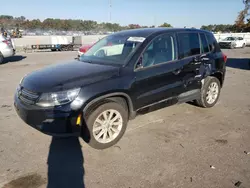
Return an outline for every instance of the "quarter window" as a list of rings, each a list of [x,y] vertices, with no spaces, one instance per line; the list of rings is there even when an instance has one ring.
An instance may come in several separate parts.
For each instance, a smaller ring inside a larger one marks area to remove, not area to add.
[[[201,51],[202,53],[206,53],[209,52],[209,47],[206,37],[204,33],[200,33],[201,45]]]
[[[153,39],[153,40],[149,45],[143,54],[142,59],[142,66],[144,67],[148,67],[154,65],[163,63],[175,60],[176,58],[176,54],[174,38],[172,35],[168,34],[157,37],[158,38]]]
[[[184,58],[186,57],[200,54],[201,49],[200,48],[199,36],[198,33],[180,33],[178,34],[180,49],[180,58]]]
[[[220,52],[221,51],[219,46],[213,34],[206,34],[206,37],[208,41],[209,45],[209,47],[210,51],[215,52]]]

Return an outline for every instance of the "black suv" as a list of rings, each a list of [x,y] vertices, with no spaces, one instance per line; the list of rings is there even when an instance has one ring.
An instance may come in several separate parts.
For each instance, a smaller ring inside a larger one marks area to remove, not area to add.
[[[103,149],[111,146],[118,142],[125,132],[128,120],[134,118],[138,112],[149,107],[161,104],[171,105],[191,101],[196,102],[199,106],[207,108],[214,106],[218,100],[225,75],[225,65],[227,58],[222,52],[212,33],[206,31],[194,29],[179,29],[153,28],[151,29],[137,29],[118,32],[108,36],[99,41],[86,52],[80,59],[69,63],[53,65],[25,76],[21,81],[16,91],[14,104],[19,115],[26,123],[44,133],[54,136],[64,136],[81,135],[90,146],[97,149]]]

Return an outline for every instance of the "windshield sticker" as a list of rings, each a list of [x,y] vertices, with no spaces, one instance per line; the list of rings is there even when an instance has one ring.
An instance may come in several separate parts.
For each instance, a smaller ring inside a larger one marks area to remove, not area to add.
[[[127,41],[136,42],[141,42],[141,43],[146,39],[143,37],[129,37]]]

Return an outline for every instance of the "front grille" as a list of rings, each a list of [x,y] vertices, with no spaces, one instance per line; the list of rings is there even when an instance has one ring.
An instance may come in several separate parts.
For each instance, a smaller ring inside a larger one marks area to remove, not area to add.
[[[230,43],[222,42],[218,43],[223,46],[230,46],[232,44]]]
[[[39,94],[37,93],[32,92],[23,88],[23,89],[20,90],[19,95],[19,99],[25,103],[30,104],[35,104],[38,98],[39,98]]]

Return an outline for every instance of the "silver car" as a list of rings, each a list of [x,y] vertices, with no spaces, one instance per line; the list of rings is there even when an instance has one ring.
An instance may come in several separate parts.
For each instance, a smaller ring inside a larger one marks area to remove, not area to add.
[[[15,47],[12,39],[11,38],[7,38],[0,34],[0,64],[3,63],[3,62],[5,58],[13,56],[15,53]]]

